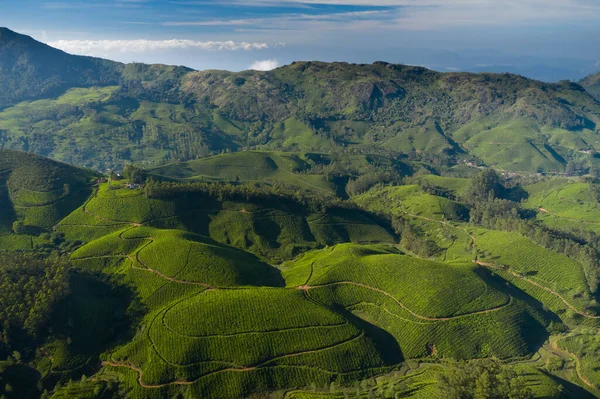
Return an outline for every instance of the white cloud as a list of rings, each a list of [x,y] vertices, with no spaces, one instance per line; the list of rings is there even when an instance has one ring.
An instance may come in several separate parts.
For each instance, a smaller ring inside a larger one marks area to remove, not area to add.
[[[250,70],[263,71],[269,71],[274,69],[280,66],[280,64],[277,60],[273,59],[269,60],[265,60],[255,61],[249,68]]]
[[[269,48],[268,43],[254,43],[227,41],[199,41],[174,39],[170,40],[140,40],[61,40],[49,42],[48,45],[70,53],[85,55],[102,56],[108,53],[143,53],[163,50],[180,49],[192,49],[208,51],[240,51],[261,50]]]

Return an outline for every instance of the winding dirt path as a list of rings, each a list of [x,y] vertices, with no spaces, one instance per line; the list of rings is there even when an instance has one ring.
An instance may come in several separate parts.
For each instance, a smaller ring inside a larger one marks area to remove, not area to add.
[[[508,306],[512,303],[512,297],[508,295],[509,299],[507,303],[500,305],[496,307],[484,310],[455,316],[445,317],[429,317],[420,315],[411,310],[391,294],[383,290],[360,283],[348,281],[342,281],[340,282],[336,282],[312,286],[307,285],[296,287],[297,290],[309,291],[309,290],[338,285],[352,285],[368,289],[382,294],[392,299],[399,306],[417,319],[428,321],[449,321],[457,319],[476,315],[485,314],[498,311]]]
[[[192,385],[204,378],[215,374],[227,372],[248,372],[267,367],[267,365],[275,361],[288,358],[317,353],[347,344],[348,343],[361,338],[365,335],[362,331],[357,335],[349,338],[327,347],[323,348],[304,351],[278,356],[267,360],[253,366],[243,367],[238,368],[232,367],[218,370],[210,372],[190,381],[183,381],[179,380],[167,383],[159,384],[147,384],[143,382],[143,370],[129,363],[125,363],[106,361],[101,362],[102,366],[123,367],[134,371],[138,373],[138,383],[141,387],[149,389],[158,389],[174,385]]]
[[[458,227],[454,225],[446,220],[438,220],[418,215],[408,212],[405,208],[401,203],[402,211],[405,215],[411,217],[416,218],[439,224],[445,227],[449,227],[463,231],[471,240],[474,245],[476,242],[476,238],[472,235],[464,228]]]
[[[590,225],[599,225],[600,223],[600,222],[594,222],[584,221],[579,219],[563,217],[556,213],[548,210],[542,207],[538,208],[539,212],[551,215],[563,220],[571,221]]]
[[[202,286],[210,290],[216,289],[216,287],[210,285],[205,283],[180,280],[165,275],[157,270],[152,268],[140,259],[140,252],[156,241],[153,237],[143,237],[127,238],[122,235],[134,229],[128,229],[130,230],[125,230],[119,234],[119,239],[124,240],[149,240],[149,242],[141,248],[135,252],[135,257],[132,255],[125,255],[132,263],[132,268],[138,270],[149,272],[154,274],[164,279],[172,282],[181,284]],[[144,267],[139,267],[135,266],[136,262]],[[138,225],[133,228],[142,226]]]
[[[558,344],[558,337],[554,337],[550,339],[550,345],[552,353],[560,358],[567,358],[572,357],[575,361],[575,368],[578,378],[586,385],[590,388],[597,389],[587,378],[583,373],[582,368],[581,361],[578,356],[565,349],[561,348]]]
[[[231,368],[223,369],[210,373],[204,375],[195,380],[189,381],[183,381],[179,380],[172,382],[160,384],[147,384],[143,382],[143,370],[139,368],[128,363],[121,363],[108,361],[104,361],[100,364],[103,366],[107,366],[127,368],[133,371],[137,372],[138,376],[137,380],[139,385],[143,388],[150,389],[158,389],[163,388],[174,385],[192,385],[201,379],[210,375],[225,372],[246,372],[256,370],[257,367],[237,368]]]
[[[490,263],[484,262],[477,260],[473,260],[472,262],[489,269],[498,270],[506,272],[514,276],[548,292],[557,297],[571,310],[581,316],[592,319],[600,319],[600,316],[593,315],[585,312],[580,311],[571,304],[561,295],[557,292],[547,287],[540,284],[535,281],[523,276],[516,272],[506,269],[501,266]]]

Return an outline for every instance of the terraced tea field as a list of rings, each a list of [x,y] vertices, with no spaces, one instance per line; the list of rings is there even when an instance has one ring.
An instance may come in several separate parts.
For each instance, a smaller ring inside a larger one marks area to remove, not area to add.
[[[469,262],[449,264],[423,260],[402,254],[391,245],[340,244],[309,252],[277,268],[235,247],[235,241],[225,239],[250,220],[255,223],[265,217],[271,220],[292,220],[287,212],[231,204],[229,209],[215,209],[208,213],[209,226],[205,235],[185,229],[186,221],[179,219],[181,202],[147,199],[143,191],[103,186],[87,203],[57,226],[67,234],[87,236],[89,242],[73,253],[71,259],[79,270],[123,277],[135,289],[146,310],[140,329],[133,340],[102,355],[104,367],[123,376],[137,397],[175,394],[183,389],[194,394],[217,398],[237,398],[259,389],[269,391],[316,382],[321,386],[330,382],[347,383],[395,369],[406,359],[427,357],[434,358],[512,357],[528,355],[540,343],[550,319],[545,313],[529,305],[518,291],[504,288],[500,280]],[[356,233],[347,228],[339,239],[386,241],[368,220],[341,211],[294,221],[285,231],[293,231],[303,225],[316,237],[332,237],[339,227],[356,225]]]
[[[550,226],[558,229],[583,228],[596,232],[600,232],[600,207],[596,200],[592,197],[589,184],[584,182],[572,181],[565,179],[551,179],[525,187],[530,196],[524,204],[528,208],[538,210],[538,218]]]
[[[99,183],[86,200],[73,203],[76,209],[56,223],[54,230],[69,240],[83,243],[69,255],[77,277],[77,292],[98,293],[116,308],[120,297],[111,297],[91,281],[113,281],[130,290],[140,314],[132,335],[107,349],[98,336],[98,344],[86,352],[83,343],[93,337],[84,327],[83,304],[67,303],[64,308],[76,316],[73,339],[62,338],[47,346],[53,373],[67,379],[71,372],[92,368],[93,359],[100,357],[102,374],[121,381],[131,398],[186,396],[224,399],[293,388],[339,386],[345,393],[357,381],[373,381],[374,376],[396,376],[376,385],[379,394],[403,392],[426,398],[439,396],[438,377],[452,368],[450,359],[501,358],[527,375],[537,395],[546,395],[557,387],[534,367],[527,368],[528,357],[549,345],[578,357],[577,367],[565,366],[564,375],[593,391],[595,353],[592,334],[549,336],[552,329],[582,324],[594,329],[600,323],[582,266],[577,261],[544,248],[518,234],[480,228],[467,223],[468,211],[465,204],[427,193],[418,185],[379,187],[352,199],[364,209],[334,205],[316,209],[290,199],[223,197],[203,191],[148,197],[145,188],[127,189],[122,182]],[[403,239],[383,223],[382,215],[402,217],[416,235],[436,245],[437,251],[428,260],[401,251]],[[467,187],[462,179],[423,177],[429,183],[458,197]],[[53,199],[51,191],[39,193],[27,188],[15,191],[12,202],[39,204]],[[0,242],[23,249],[39,245],[35,236],[4,234]],[[342,398],[339,394],[301,389],[288,391],[285,398]],[[302,168],[302,158],[264,158],[266,153],[249,153],[265,162],[284,163],[288,170]],[[564,183],[569,197],[588,202],[582,186]],[[88,299],[99,321],[109,317],[105,304]],[[358,397],[369,398],[375,387],[368,384]],[[544,184],[530,193],[543,193]],[[415,362],[427,365],[405,369]],[[64,392],[76,391],[71,385]]]

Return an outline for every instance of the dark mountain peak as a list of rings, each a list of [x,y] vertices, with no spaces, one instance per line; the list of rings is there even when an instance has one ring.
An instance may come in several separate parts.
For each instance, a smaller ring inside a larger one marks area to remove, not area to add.
[[[54,96],[73,86],[83,87],[96,85],[101,86],[116,84],[120,81],[122,65],[118,63],[94,58],[71,55],[40,42],[28,36],[20,34],[6,28],[0,28],[0,109],[21,101]]]
[[[5,27],[0,27],[0,41],[9,39],[13,38],[22,37],[26,38],[27,36],[19,34]]]

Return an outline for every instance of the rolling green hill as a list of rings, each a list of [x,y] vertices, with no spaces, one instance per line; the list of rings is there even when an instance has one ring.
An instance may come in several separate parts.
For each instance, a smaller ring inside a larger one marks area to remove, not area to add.
[[[184,181],[207,180],[234,182],[257,182],[276,181],[306,190],[311,190],[323,195],[335,195],[334,187],[323,175],[307,174],[300,173],[310,170],[316,163],[309,158],[304,157],[300,154],[288,153],[247,152],[220,155],[184,163],[164,166],[148,171],[151,175]]]
[[[218,242],[252,252],[265,258],[288,259],[307,249],[344,242],[395,242],[394,234],[374,215],[361,210],[332,205],[313,207],[291,199],[262,197],[256,194],[232,195],[228,198],[218,191],[212,193],[187,189],[174,195],[164,195],[160,197],[148,197],[142,189],[134,190],[103,185],[87,203],[61,221],[56,228],[69,239],[89,241],[102,237],[108,233],[117,231],[130,224],[146,225],[161,228],[175,228],[209,237]]]
[[[0,365],[0,377],[22,390],[14,373],[31,379],[35,398],[46,388],[54,398],[85,396],[143,398],[166,397],[246,398],[261,394],[289,398],[341,398],[350,394],[364,399],[399,396],[438,397],[446,391],[449,377],[472,367],[490,367],[508,374],[511,383],[539,398],[583,397],[598,394],[594,332],[600,325],[596,301],[599,266],[592,260],[597,246],[593,238],[563,225],[553,242],[541,229],[553,226],[545,218],[577,220],[576,209],[592,218],[596,191],[595,180],[535,177],[511,182],[498,177],[498,196],[522,190],[520,203],[478,194],[488,192],[481,177],[472,179],[426,175],[406,176],[394,183],[368,185],[345,200],[338,198],[329,173],[351,163],[356,176],[347,189],[377,169],[390,170],[398,161],[384,156],[248,151],[171,164],[145,172],[153,179],[133,188],[120,179],[89,185],[98,175],[34,155],[4,150],[0,162],[7,201],[33,206],[64,199],[65,181],[82,192],[72,207],[54,215],[51,241],[49,230],[0,235],[13,241],[2,249],[40,252],[40,243],[69,259],[64,294],[44,321],[47,325],[35,342],[8,342],[0,334],[0,351],[9,344],[23,350]],[[502,213],[505,207],[519,207],[519,211]],[[547,214],[537,209],[547,205]],[[17,373],[17,363],[26,368]]]
[[[73,167],[31,154],[7,150],[0,150],[0,207],[2,211],[0,215],[0,241],[8,245],[8,242],[21,239],[10,233],[14,232],[25,235],[42,231],[48,231],[62,219],[82,204],[92,192],[91,184],[98,175],[94,172]]]

